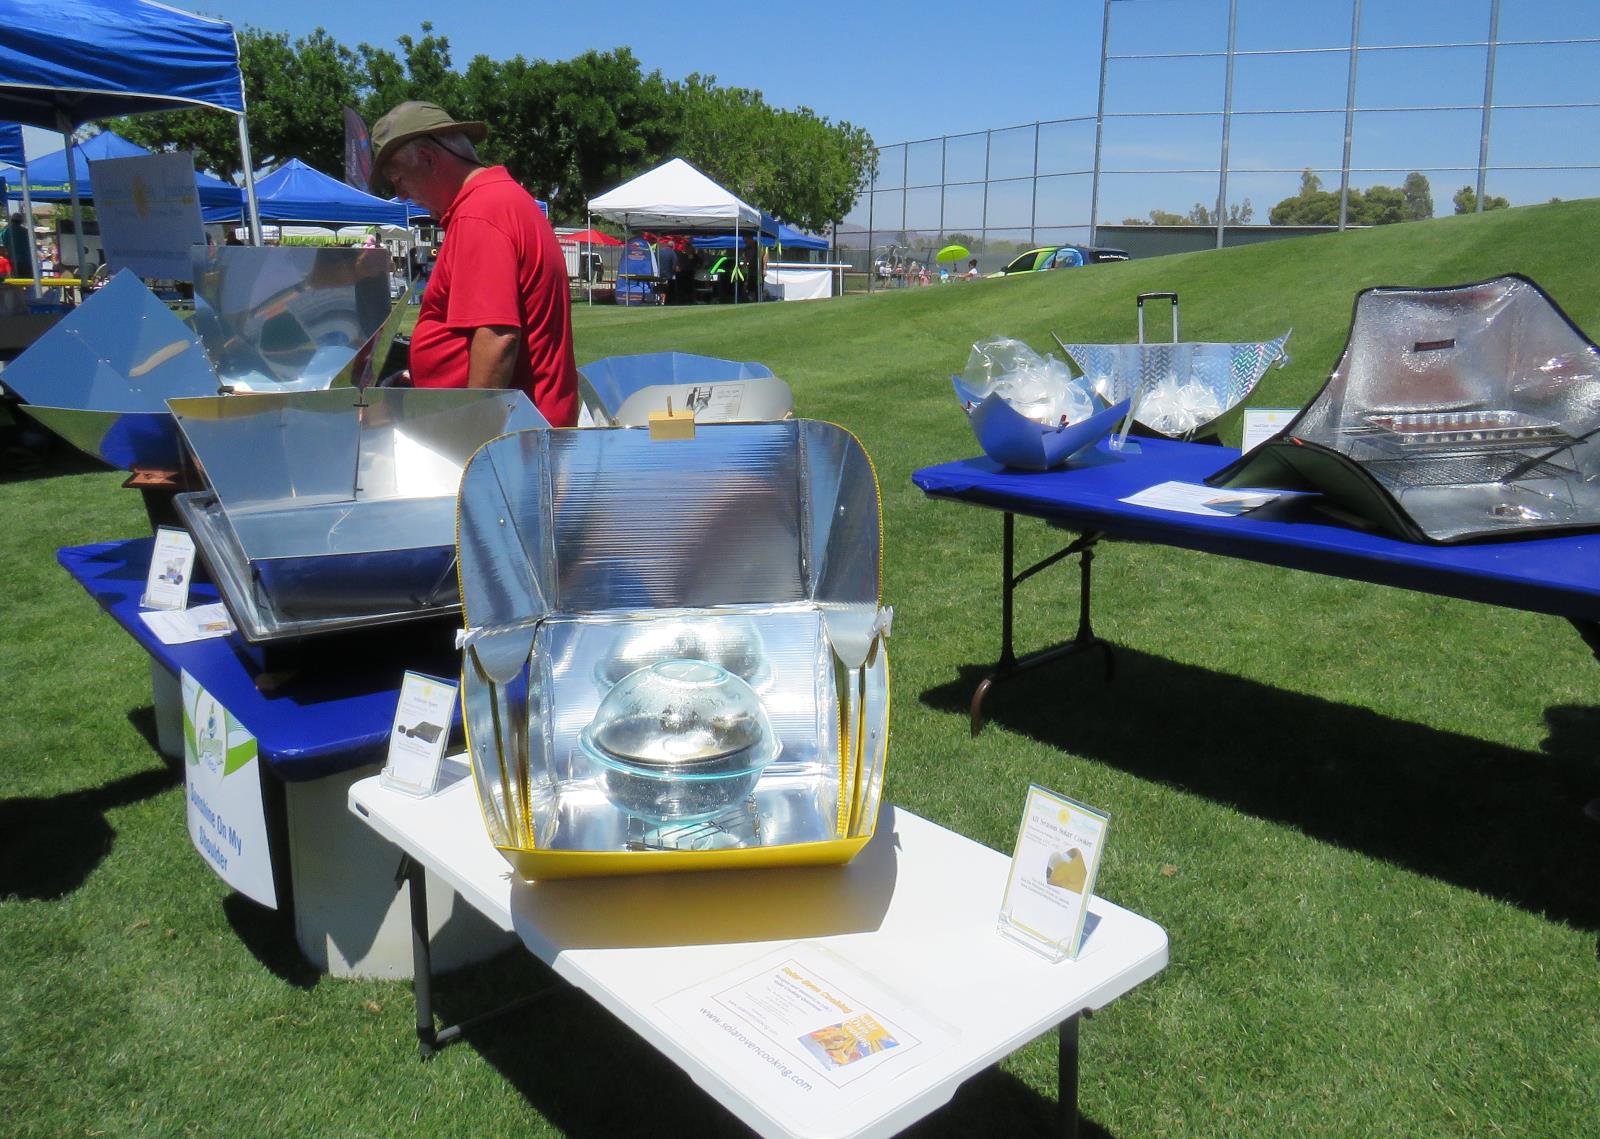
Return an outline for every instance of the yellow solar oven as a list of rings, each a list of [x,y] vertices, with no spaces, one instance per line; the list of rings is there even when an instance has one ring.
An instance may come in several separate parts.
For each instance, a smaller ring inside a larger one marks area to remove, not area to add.
[[[483,445],[463,472],[458,509],[459,577],[465,622],[462,694],[476,788],[490,838],[519,874],[528,879],[848,862],[870,839],[881,799],[888,744],[890,611],[881,607],[881,526],[877,477],[862,445],[844,429],[814,420],[701,425],[689,439],[653,440],[648,430],[625,428],[514,432]]]

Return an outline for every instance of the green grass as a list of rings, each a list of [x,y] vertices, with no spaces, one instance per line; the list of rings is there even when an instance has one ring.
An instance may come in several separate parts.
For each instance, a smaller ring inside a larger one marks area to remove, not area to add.
[[[975,451],[947,383],[976,337],[1004,333],[1049,348],[1049,330],[1086,341],[1133,339],[1134,293],[1175,288],[1183,297],[1184,339],[1256,340],[1294,326],[1292,365],[1265,378],[1256,403],[1301,404],[1322,384],[1345,339],[1354,292],[1372,284],[1454,284],[1517,269],[1538,279],[1582,326],[1600,335],[1600,202],[1579,202],[1083,270],[810,304],[690,310],[579,309],[574,320],[581,359],[666,348],[765,361],[793,385],[802,413],[850,426],[877,462],[886,521],[886,600],[896,606],[891,800],[994,847],[1008,849],[1031,780],[1110,810],[1114,820],[1099,892],[1163,924],[1172,939],[1169,970],[1085,1024],[1082,1109],[1106,1135],[1567,1136],[1592,1131],[1600,1098],[1600,831],[1578,813],[1600,790],[1600,668],[1563,621],[1154,547],[1112,543],[1096,561],[1096,630],[1119,645],[1118,679],[1106,686],[1093,660],[1068,661],[1000,690],[981,738],[967,738],[964,703],[997,649],[999,516],[924,498],[909,483],[913,469]],[[179,777],[152,752],[145,657],[54,565],[56,546],[138,533],[144,516],[119,477],[58,456],[0,474],[4,717],[0,735],[0,1114],[17,1134],[622,1134],[653,1118],[657,1134],[738,1133],[724,1114],[604,1013],[571,992],[417,1064],[407,985],[320,979],[298,964],[284,924],[231,897],[186,845]],[[1006,1135],[1049,1126],[1055,1049],[1047,1037],[973,1082],[917,1135]],[[462,1015],[549,979],[520,952],[445,980],[445,1014]],[[1025,646],[1069,632],[1076,609],[1072,574],[1063,568],[1022,588],[1018,629]],[[1022,521],[1023,556],[1050,551],[1061,535]]]

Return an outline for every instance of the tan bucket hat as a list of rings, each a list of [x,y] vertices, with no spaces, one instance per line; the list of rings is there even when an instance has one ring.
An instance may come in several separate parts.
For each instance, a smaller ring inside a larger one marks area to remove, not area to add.
[[[433,103],[422,101],[407,101],[398,105],[380,119],[371,129],[370,142],[373,158],[370,185],[373,193],[387,198],[395,192],[384,172],[386,162],[406,143],[418,138],[454,133],[461,133],[474,142],[482,141],[488,132],[485,123],[478,121],[455,122],[444,109]]]

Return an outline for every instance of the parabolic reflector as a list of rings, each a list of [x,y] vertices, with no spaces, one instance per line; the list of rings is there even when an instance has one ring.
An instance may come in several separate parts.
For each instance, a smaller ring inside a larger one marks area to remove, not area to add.
[[[217,393],[217,380],[200,342],[188,325],[170,311],[133,273],[123,270],[68,314],[6,368],[3,379],[28,405],[27,412],[78,449],[125,470],[137,465],[175,470],[181,460],[177,434],[166,406],[166,399]]]
[[[742,362],[677,351],[602,358],[579,368],[579,396],[589,424],[612,426],[646,426],[650,411],[666,411],[669,399],[674,410],[693,410],[698,422],[754,422],[778,420],[793,414],[794,402],[791,389],[762,363],[747,361]]]

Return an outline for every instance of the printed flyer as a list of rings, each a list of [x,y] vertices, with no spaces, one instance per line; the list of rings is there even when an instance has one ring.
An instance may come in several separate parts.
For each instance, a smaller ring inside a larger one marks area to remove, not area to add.
[[[433,794],[438,786],[441,764],[448,741],[457,695],[456,685],[407,670],[404,676],[391,731],[387,761],[380,775],[384,785],[414,796],[422,797]]]
[[[158,529],[154,545],[145,588],[140,604],[147,609],[181,611],[187,604],[196,550],[192,537],[185,530],[163,526]]]
[[[1077,956],[1109,823],[1108,815],[1036,785],[1029,788],[1000,916],[1001,932],[1055,961]]]
[[[778,950],[734,973],[718,977],[665,998],[658,1007],[692,1034],[702,1058],[743,1085],[802,1109],[828,1112],[927,1061],[952,1041],[956,1033],[823,946],[802,941]]]
[[[276,909],[277,901],[261,788],[257,741],[185,669],[180,676],[184,739],[187,822],[192,843],[212,869],[233,888],[261,904]]]

